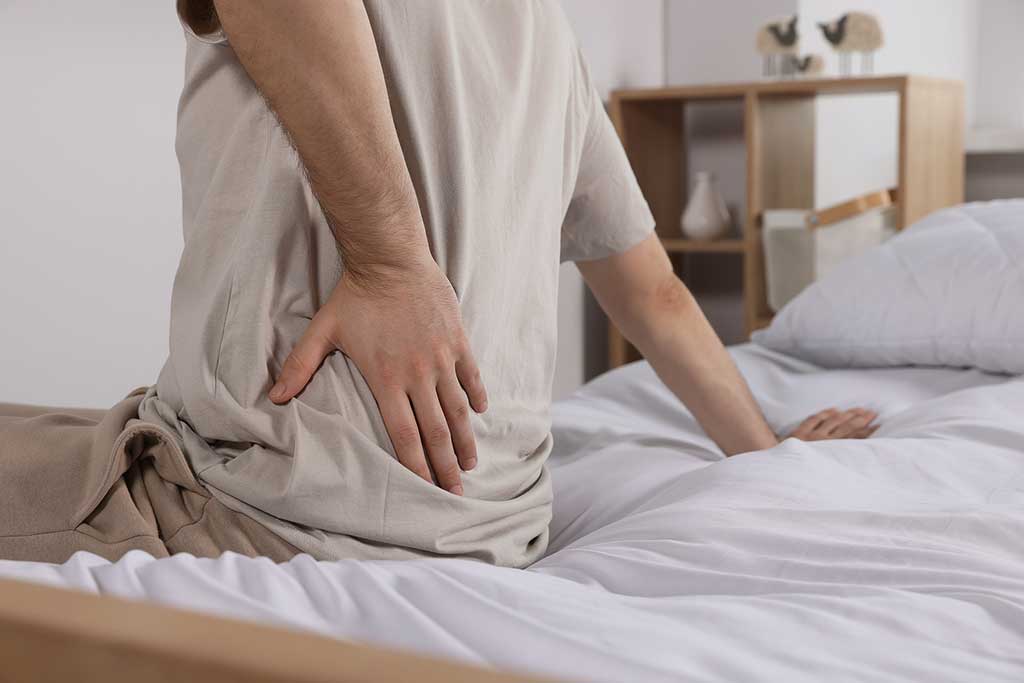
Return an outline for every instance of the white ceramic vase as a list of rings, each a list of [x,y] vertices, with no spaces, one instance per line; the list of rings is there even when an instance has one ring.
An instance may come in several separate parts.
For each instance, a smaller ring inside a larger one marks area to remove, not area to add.
[[[712,173],[701,172],[696,174],[696,184],[681,220],[681,227],[684,237],[694,240],[705,241],[720,239],[728,233],[731,226],[731,218],[725,203],[717,188],[717,183]]]

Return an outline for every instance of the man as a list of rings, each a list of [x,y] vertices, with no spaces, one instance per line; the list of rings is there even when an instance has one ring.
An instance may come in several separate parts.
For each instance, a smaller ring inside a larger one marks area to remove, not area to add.
[[[230,550],[284,559],[301,550],[320,558],[403,558],[427,555],[462,556],[515,567],[536,561],[546,547],[552,490],[544,464],[551,447],[549,407],[554,362],[558,261],[573,259],[604,309],[727,455],[769,448],[777,443],[738,372],[653,235],[653,222],[556,0],[389,2],[385,0],[179,0],[178,9],[188,34],[186,84],[181,98],[177,147],[182,173],[185,245],[173,292],[170,356],[156,384],[90,424],[83,450],[115,453],[114,466],[90,466],[91,498],[75,499],[74,514],[52,520],[67,536],[56,549],[25,521],[15,530],[35,544],[16,552],[55,557],[81,546],[112,556],[130,547],[129,526],[151,552],[215,553]],[[804,424],[808,437],[867,436],[874,416],[866,411],[831,412]],[[111,444],[96,436],[119,426],[124,430]]]

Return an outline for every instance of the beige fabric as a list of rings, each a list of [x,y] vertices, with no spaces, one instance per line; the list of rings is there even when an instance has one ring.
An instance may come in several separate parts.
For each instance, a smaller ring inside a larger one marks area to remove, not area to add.
[[[58,409],[0,404],[0,559],[63,562],[79,549],[113,560],[135,548],[159,557],[179,552],[214,558],[224,551],[267,556],[282,562],[299,551],[269,530],[216,501],[193,476],[175,437],[162,429],[136,420],[141,390],[107,411]]]
[[[358,370],[342,354],[331,355],[304,393],[285,407],[274,406],[267,398],[271,380],[340,276],[341,265],[332,236],[286,136],[219,31],[199,37],[187,30],[186,84],[181,98],[177,148],[182,174],[185,248],[174,286],[169,360],[139,409],[142,418],[178,434],[197,477],[226,505],[253,517],[316,558],[401,558],[424,554],[459,555],[505,565],[522,566],[538,558],[546,546],[552,491],[544,465],[551,447],[549,408],[555,353],[559,259],[593,259],[624,250],[649,234],[653,221],[579,54],[563,13],[555,0],[429,1],[366,1],[379,48],[400,139],[419,197],[433,255],[454,286],[489,395],[489,411],[473,418],[480,464],[464,477],[465,497],[457,497],[416,477],[397,462],[372,396]]]

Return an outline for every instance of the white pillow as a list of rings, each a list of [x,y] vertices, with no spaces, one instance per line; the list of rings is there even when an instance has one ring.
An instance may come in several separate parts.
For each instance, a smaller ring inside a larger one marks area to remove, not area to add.
[[[1024,374],[1024,199],[964,205],[934,213],[882,245],[841,264],[786,305],[768,328],[752,335],[755,343],[828,367],[874,367],[915,365],[973,367],[992,372]]]

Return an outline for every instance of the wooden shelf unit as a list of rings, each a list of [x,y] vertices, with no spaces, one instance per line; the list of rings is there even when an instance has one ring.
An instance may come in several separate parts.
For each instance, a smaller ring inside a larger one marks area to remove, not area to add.
[[[964,90],[961,82],[920,76],[900,75],[892,76],[773,81],[613,91],[609,112],[655,219],[657,232],[673,259],[713,258],[720,254],[733,254],[742,259],[742,292],[746,335],[768,324],[773,318],[767,300],[759,218],[765,209],[815,209],[815,161],[816,97],[822,95],[893,93],[899,98],[898,115],[897,224],[900,229],[936,210],[964,201]],[[685,205],[687,189],[686,109],[688,103],[733,101],[743,107],[743,135],[746,157],[746,212],[741,218],[741,238],[718,242],[695,242],[679,237],[679,220]],[[611,323],[609,327],[609,366],[616,367],[640,357]]]

